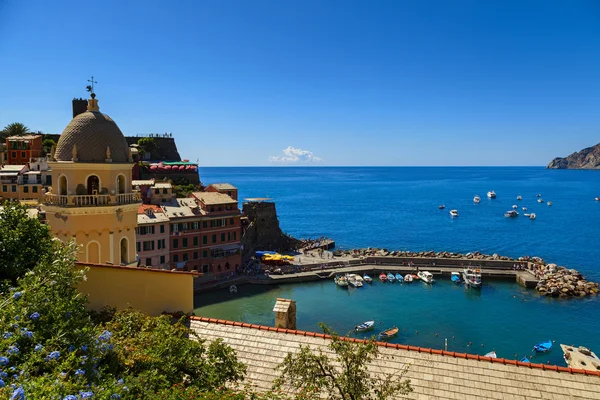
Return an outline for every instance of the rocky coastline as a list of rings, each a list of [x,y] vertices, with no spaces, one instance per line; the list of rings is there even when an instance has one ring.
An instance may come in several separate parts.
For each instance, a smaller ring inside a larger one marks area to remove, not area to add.
[[[496,254],[491,255],[475,252],[463,254],[444,251],[439,252],[431,251],[424,251],[416,252],[400,250],[394,250],[390,251],[386,249],[372,248],[365,248],[345,250],[336,250],[333,255],[339,257],[344,256],[348,256],[356,258],[363,256],[380,256],[403,257],[426,258],[468,259],[469,260],[496,260],[522,262],[531,262],[544,264],[544,260],[539,257],[524,256],[516,259],[509,257]]]
[[[539,280],[536,289],[538,292],[547,296],[558,297],[585,297],[591,295],[596,295],[599,291],[599,284],[594,282],[587,281],[578,271],[553,264],[539,265],[533,268],[533,272]]]

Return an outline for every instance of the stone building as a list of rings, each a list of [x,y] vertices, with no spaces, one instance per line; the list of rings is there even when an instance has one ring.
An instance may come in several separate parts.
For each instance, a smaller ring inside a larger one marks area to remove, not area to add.
[[[48,223],[55,237],[65,241],[73,239],[82,246],[78,259],[83,262],[127,265],[136,263],[135,229],[137,225],[137,213],[140,202],[138,193],[133,192],[131,182],[132,167],[133,163],[127,142],[117,124],[108,116],[99,111],[98,102],[92,92],[86,111],[75,116],[62,133],[48,163],[52,171],[53,188],[44,196],[43,208],[46,212]]]

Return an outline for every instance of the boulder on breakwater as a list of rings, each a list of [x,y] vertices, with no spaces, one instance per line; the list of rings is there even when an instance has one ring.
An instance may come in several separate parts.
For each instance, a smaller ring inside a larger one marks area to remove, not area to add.
[[[591,295],[596,295],[599,291],[599,284],[594,282],[587,281],[578,271],[553,264],[546,265],[535,265],[534,272],[539,279],[536,289],[538,292],[547,296],[558,297],[583,297]]]
[[[466,254],[443,251],[438,252],[432,251],[422,251],[418,252],[406,251],[402,251],[374,248],[368,247],[370,248],[365,248],[346,250],[338,250],[333,254],[339,257],[346,256],[355,257],[353,258],[372,256],[408,257],[417,258],[435,258],[458,259],[481,260],[496,260],[522,262],[526,262],[531,261],[541,263],[545,262],[540,258],[527,256],[516,259],[505,256],[501,256],[497,254],[489,255],[478,252],[466,253]]]

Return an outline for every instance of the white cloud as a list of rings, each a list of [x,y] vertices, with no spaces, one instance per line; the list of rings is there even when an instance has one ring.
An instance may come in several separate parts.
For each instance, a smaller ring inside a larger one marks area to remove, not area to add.
[[[323,161],[323,159],[319,157],[315,156],[313,152],[308,150],[304,150],[290,146],[283,150],[283,156],[270,156],[269,159],[270,162],[279,163],[314,163]]]

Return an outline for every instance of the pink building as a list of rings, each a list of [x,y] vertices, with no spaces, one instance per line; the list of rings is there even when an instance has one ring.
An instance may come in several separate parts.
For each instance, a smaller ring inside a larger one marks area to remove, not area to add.
[[[137,217],[138,225],[136,229],[136,244],[137,254],[141,265],[156,268],[165,269],[169,269],[170,257],[169,226],[169,219],[160,206],[154,205],[142,204],[138,209],[138,213]]]

